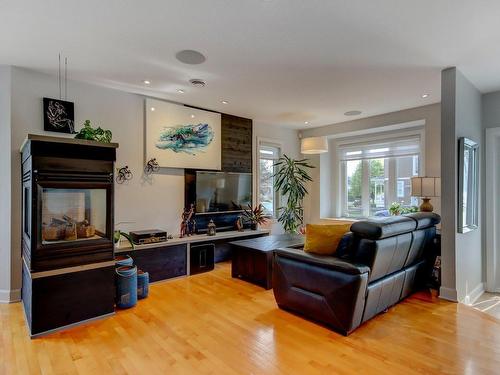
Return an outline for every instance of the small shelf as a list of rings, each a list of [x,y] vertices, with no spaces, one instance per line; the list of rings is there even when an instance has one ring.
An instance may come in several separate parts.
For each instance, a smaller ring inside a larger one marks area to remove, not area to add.
[[[220,232],[213,236],[208,236],[205,234],[198,234],[183,238],[175,237],[164,242],[141,245],[135,245],[134,250],[127,241],[121,241],[120,247],[115,247],[115,253],[119,253],[135,251],[160,247],[171,246],[181,244],[203,242],[243,237],[255,235],[265,235],[270,233],[270,230],[266,229],[260,229],[256,230],[232,231]]]

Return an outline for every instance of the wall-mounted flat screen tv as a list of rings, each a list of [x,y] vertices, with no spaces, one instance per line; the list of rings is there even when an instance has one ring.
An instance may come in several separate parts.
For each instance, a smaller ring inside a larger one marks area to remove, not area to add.
[[[225,212],[238,211],[252,202],[252,173],[236,173],[186,170],[185,174],[186,188],[186,205],[195,204],[197,214],[220,212]]]

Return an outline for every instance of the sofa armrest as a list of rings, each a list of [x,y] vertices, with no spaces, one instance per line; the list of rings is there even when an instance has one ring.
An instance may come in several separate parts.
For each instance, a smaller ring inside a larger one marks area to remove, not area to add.
[[[364,309],[369,272],[369,268],[363,265],[359,265],[331,256],[324,256],[307,253],[296,249],[283,248],[275,251],[273,262],[273,292],[278,306],[283,309],[296,312],[311,319],[328,325],[342,334],[347,335],[360,325]]]
[[[276,256],[280,256],[299,261],[323,268],[337,271],[353,275],[358,275],[370,272],[369,267],[365,265],[351,262],[347,260],[338,258],[334,256],[320,255],[309,253],[299,249],[289,248],[281,248],[276,250],[275,251]]]

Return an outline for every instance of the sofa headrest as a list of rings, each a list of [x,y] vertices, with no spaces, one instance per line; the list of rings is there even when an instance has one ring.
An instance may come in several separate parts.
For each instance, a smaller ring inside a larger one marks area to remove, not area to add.
[[[411,232],[415,230],[417,226],[417,221],[412,218],[404,216],[393,216],[389,217],[373,218],[356,222],[351,227],[351,231],[354,235],[368,239],[377,240],[394,236],[399,234]]]
[[[417,223],[417,230],[428,228],[436,225],[440,223],[441,219],[441,218],[438,214],[431,212],[416,212],[418,213],[413,213],[405,215],[406,217],[410,217],[416,221]]]

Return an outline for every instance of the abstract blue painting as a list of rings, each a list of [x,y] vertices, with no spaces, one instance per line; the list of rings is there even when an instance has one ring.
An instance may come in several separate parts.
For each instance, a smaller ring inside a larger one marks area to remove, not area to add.
[[[145,160],[155,158],[161,167],[172,168],[181,168],[215,170],[221,170],[221,114],[155,99],[147,98],[145,102],[146,138],[145,142],[146,148]]]
[[[166,127],[160,131],[159,138],[156,144],[156,148],[165,150],[168,149],[178,153],[182,152],[188,154],[195,155],[200,152],[205,152],[206,148],[214,140],[214,132],[211,126],[206,123],[200,123],[198,124],[181,125],[173,127]]]

